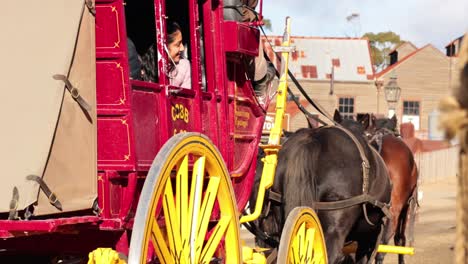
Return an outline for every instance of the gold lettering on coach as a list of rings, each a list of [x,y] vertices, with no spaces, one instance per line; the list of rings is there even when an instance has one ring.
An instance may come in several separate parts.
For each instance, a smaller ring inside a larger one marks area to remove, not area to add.
[[[174,121],[178,120],[182,120],[186,123],[190,122],[189,121],[189,112],[187,108],[184,105],[180,104],[176,104],[171,107],[171,113],[173,122]]]

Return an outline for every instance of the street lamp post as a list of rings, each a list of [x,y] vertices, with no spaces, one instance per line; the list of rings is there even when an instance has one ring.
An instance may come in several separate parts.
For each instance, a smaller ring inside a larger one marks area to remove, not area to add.
[[[397,103],[400,97],[401,89],[397,84],[397,78],[395,72],[392,72],[392,74],[390,77],[390,79],[384,88],[385,98],[388,104],[388,117],[390,118],[396,113],[396,109]]]
[[[384,80],[380,78],[375,80],[375,84],[377,91],[377,102],[376,100],[377,105],[377,109],[376,113],[379,114],[380,114],[380,96],[382,88],[384,85]]]

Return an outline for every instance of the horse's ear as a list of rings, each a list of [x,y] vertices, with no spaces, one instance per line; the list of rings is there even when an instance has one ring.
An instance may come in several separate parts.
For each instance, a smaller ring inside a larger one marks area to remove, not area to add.
[[[318,127],[318,122],[311,117],[310,116],[306,116],[307,121],[308,123],[308,127],[314,129]]]
[[[397,118],[395,113],[391,119],[391,121],[393,121],[396,125],[397,123]]]
[[[340,113],[337,109],[335,109],[334,116],[333,118],[335,122],[340,123],[342,122],[342,119]]]
[[[375,127],[376,125],[377,118],[376,117],[374,114],[371,114],[371,120],[370,125],[371,127]]]
[[[363,115],[359,122],[360,122],[362,126],[364,129],[365,130],[369,127],[370,123],[370,115],[368,114],[364,114],[366,115]]]
[[[283,129],[283,133],[286,138],[290,137],[293,133],[294,134],[295,133],[290,131],[284,130]]]

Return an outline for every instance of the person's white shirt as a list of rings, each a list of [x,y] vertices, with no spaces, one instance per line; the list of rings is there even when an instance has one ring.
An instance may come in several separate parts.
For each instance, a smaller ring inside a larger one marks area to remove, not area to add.
[[[180,59],[180,61],[176,64],[174,69],[170,72],[170,84],[174,86],[190,89],[191,89],[191,68],[190,61],[186,59]]]

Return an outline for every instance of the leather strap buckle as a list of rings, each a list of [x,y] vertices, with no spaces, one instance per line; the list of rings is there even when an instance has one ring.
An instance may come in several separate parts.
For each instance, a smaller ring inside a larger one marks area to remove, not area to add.
[[[72,98],[76,100],[77,99],[80,97],[79,90],[77,88],[73,87],[70,89],[70,93],[72,97]]]
[[[53,191],[48,197],[49,202],[52,204],[54,204],[58,202],[58,199],[55,193]]]
[[[34,181],[40,185],[40,188],[44,193],[47,197],[50,203],[59,210],[62,211],[62,206],[56,194],[50,190],[50,189],[42,178],[38,176],[34,175],[29,175],[25,178],[28,180]]]
[[[19,200],[19,193],[17,188],[16,185],[13,189],[12,199],[11,199],[9,207],[9,215],[8,220],[13,220],[17,219],[17,211]]]
[[[70,93],[72,97],[80,106],[81,107],[87,111],[88,113],[91,112],[92,108],[80,94],[79,89],[73,86],[67,76],[60,74],[56,74],[52,77],[56,80],[60,80],[64,82],[66,88]]]

